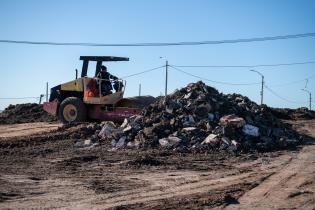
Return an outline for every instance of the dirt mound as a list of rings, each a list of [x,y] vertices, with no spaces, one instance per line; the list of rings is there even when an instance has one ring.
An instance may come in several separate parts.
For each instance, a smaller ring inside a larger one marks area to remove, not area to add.
[[[128,147],[131,148],[161,148],[185,152],[183,151],[226,150],[231,152],[246,151],[268,151],[283,148],[293,147],[299,144],[302,139],[289,125],[285,124],[274,115],[269,107],[265,106],[259,106],[248,98],[238,94],[231,94],[225,95],[219,92],[214,88],[208,86],[201,82],[190,84],[186,87],[176,91],[165,98],[160,99],[143,110],[142,114],[128,119],[119,127],[109,123],[102,126],[102,130],[98,134],[101,138],[111,140],[113,145],[116,149]]]
[[[135,107],[143,109],[144,108],[148,107],[150,104],[154,103],[157,99],[155,97],[151,96],[134,96],[136,97],[131,97],[122,99],[121,101],[130,101],[128,102],[132,104],[136,106]],[[116,105],[119,106],[119,105],[120,104]],[[130,107],[132,107],[131,105]]]
[[[34,103],[27,103],[25,104],[9,105],[4,111],[0,113],[0,124],[11,124],[20,123],[39,122],[50,122],[58,120],[43,110],[42,105],[41,105]]]
[[[308,108],[302,107],[297,109],[281,108],[272,108],[271,110],[272,114],[281,119],[292,120],[302,120],[304,119],[308,120],[315,119],[315,111],[309,110]]]

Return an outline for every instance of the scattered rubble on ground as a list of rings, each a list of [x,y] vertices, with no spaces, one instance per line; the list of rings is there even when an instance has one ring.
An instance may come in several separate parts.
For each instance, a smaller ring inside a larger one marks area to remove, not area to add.
[[[4,111],[0,113],[0,124],[11,124],[20,123],[39,122],[50,122],[58,120],[43,110],[42,105],[41,105],[34,103],[27,103],[25,104],[9,105]]]
[[[119,126],[111,122],[105,122],[101,124],[102,129],[98,131],[93,135],[93,139],[99,138],[103,140],[111,142],[113,149],[130,148],[161,148],[184,152],[184,151],[225,150],[232,152],[245,151],[267,151],[295,146],[303,139],[288,125],[279,120],[273,113],[270,108],[264,105],[260,106],[241,95],[237,94],[231,94],[225,95],[219,92],[215,89],[206,85],[202,82],[198,82],[190,84],[186,87],[176,91],[165,98],[161,98],[143,110],[142,115],[137,115],[125,120],[123,124]]]

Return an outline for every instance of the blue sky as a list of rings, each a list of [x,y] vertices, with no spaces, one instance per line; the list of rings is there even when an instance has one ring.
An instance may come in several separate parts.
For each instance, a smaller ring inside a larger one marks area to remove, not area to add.
[[[198,0],[190,1],[178,0],[168,1],[164,0],[156,1],[135,0],[99,1],[62,0],[48,1],[0,0],[0,39],[63,42],[126,43],[153,42],[169,42],[219,40],[270,36],[315,32],[315,1],[297,0],[252,0],[224,1]],[[8,44],[0,43],[0,98],[15,97],[38,96],[45,91],[45,83],[54,86],[74,78],[76,69],[81,69],[80,55],[104,55],[125,56],[130,58],[130,62],[108,63],[110,72],[120,77],[163,65],[166,61],[160,57],[168,59],[170,65],[248,65],[315,61],[315,37],[261,42],[214,45],[158,47],[90,47],[68,46],[43,46]],[[290,86],[275,86],[315,75],[315,64],[306,65],[254,68],[265,75],[266,84],[281,96],[289,100],[302,103],[290,103],[275,96],[266,90],[264,102],[269,106],[294,108],[307,105],[307,94],[301,91],[306,82],[295,83]],[[184,70],[196,75],[213,80],[235,83],[243,83],[260,82],[260,77],[248,68],[201,68],[185,68]],[[164,68],[149,73],[127,79],[126,96],[138,95],[139,82],[142,86],[142,94],[157,96],[164,92]],[[240,93],[259,103],[260,99],[260,86],[235,86],[221,85],[205,82],[224,93]],[[169,92],[199,80],[170,69],[169,76]],[[35,102],[35,99],[23,100],[8,100],[0,99],[0,110],[5,108],[9,103]],[[315,92],[315,78],[308,82],[308,90]]]

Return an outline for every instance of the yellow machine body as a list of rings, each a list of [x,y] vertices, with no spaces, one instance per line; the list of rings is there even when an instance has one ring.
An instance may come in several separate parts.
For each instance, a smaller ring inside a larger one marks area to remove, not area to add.
[[[124,92],[124,88],[121,89],[121,91],[118,91],[108,95],[102,96],[100,91],[100,86],[98,86],[98,94],[90,95],[89,92],[91,88],[88,86],[91,85],[96,88],[96,78],[84,77],[62,84],[61,85],[60,90],[64,92],[75,92],[83,94],[83,102],[87,104],[108,105],[113,105],[115,104],[123,98]]]
[[[86,78],[80,78],[63,84],[61,84],[61,90],[64,91],[72,91],[83,92],[84,90],[84,79]]]

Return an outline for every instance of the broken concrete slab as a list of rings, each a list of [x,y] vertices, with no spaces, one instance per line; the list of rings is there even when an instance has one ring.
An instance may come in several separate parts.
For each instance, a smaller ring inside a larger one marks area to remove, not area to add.
[[[242,130],[246,135],[248,135],[258,137],[259,135],[259,128],[255,126],[249,124],[245,124]]]
[[[236,116],[238,115],[232,114],[230,115],[226,115],[220,118],[220,124],[223,125],[230,125],[234,126],[238,128],[242,127],[246,124],[245,120],[241,117]]]
[[[174,145],[175,144],[180,142],[182,140],[179,138],[174,136],[170,136],[166,138],[159,139],[159,144],[163,147],[169,147]]]
[[[207,138],[200,144],[209,144],[214,145],[218,143],[219,143],[220,139],[218,136],[219,135],[211,134],[207,136]]]

